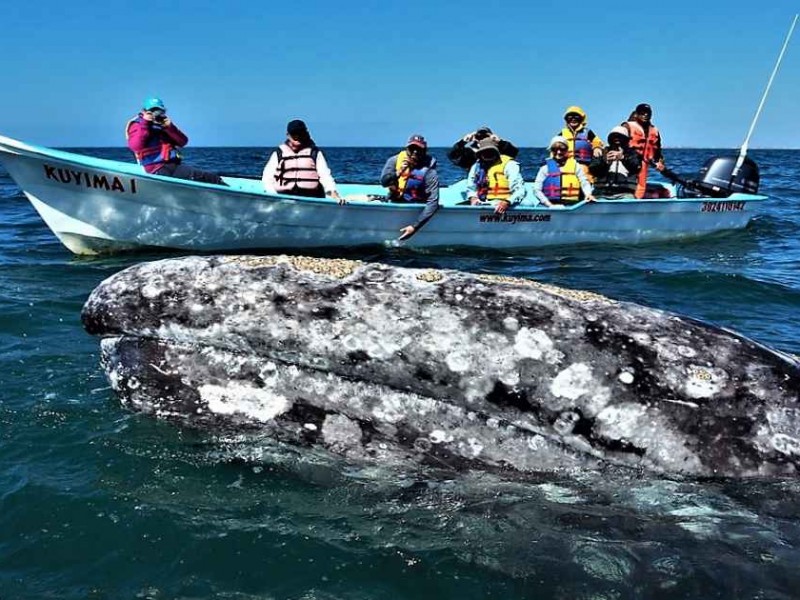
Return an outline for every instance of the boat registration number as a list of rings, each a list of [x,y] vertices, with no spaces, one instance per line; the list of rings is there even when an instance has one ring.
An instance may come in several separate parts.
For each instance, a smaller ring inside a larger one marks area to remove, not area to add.
[[[712,202],[703,202],[702,205],[701,212],[720,212],[743,211],[746,205],[746,201],[716,201]]]

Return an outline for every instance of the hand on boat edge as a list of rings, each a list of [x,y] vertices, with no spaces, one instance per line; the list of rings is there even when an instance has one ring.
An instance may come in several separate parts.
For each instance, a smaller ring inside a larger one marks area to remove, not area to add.
[[[331,198],[336,200],[339,205],[343,205],[347,204],[347,200],[342,196],[338,193],[339,192],[335,190],[330,192],[328,194]]]
[[[505,200],[498,201],[494,211],[497,214],[501,214],[505,213],[510,206],[510,201]]]
[[[413,226],[407,226],[400,229],[401,234],[397,241],[403,241],[408,239],[416,233],[416,228]]]

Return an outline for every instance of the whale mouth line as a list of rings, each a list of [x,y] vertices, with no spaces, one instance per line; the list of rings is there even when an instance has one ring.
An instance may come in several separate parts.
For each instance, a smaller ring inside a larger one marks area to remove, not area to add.
[[[493,421],[498,428],[512,428],[524,436],[539,436],[567,451],[606,461],[617,466],[631,467],[630,462],[625,460],[624,455],[634,459],[643,459],[648,451],[630,442],[610,439],[596,433],[594,420],[579,414],[579,418],[572,431],[565,436],[552,430],[553,422],[538,426],[507,416],[496,416],[474,407],[468,408],[484,426]],[[142,333],[123,332],[101,335],[102,340],[118,340],[123,338],[158,344],[166,348],[179,348],[201,353],[207,349],[236,356],[243,359],[254,356],[258,360],[270,361],[282,368],[294,368],[323,377],[333,376],[340,380],[352,384],[364,383],[380,387],[389,392],[400,394],[410,394],[428,401],[445,404],[455,410],[462,410],[466,408],[448,397],[433,396],[417,390],[413,392],[380,380],[363,378],[359,379],[335,369],[324,369],[309,362],[294,362],[278,354],[258,352],[253,355],[253,349],[235,348],[229,345],[210,343],[206,340],[191,341]],[[163,376],[170,376],[154,362],[146,364]],[[528,404],[529,411],[541,418],[541,414],[536,405]],[[437,461],[446,464],[447,460],[430,454]],[[325,410],[325,414],[341,414],[334,410]],[[363,425],[368,423],[362,419],[355,419]]]

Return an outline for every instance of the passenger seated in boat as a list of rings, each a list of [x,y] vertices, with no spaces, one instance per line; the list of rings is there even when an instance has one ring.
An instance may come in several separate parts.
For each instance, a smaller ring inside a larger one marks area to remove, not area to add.
[[[214,184],[226,185],[219,175],[182,164],[179,149],[188,144],[188,138],[172,121],[162,100],[157,97],[146,98],[141,111],[137,116],[128,121],[126,128],[127,145],[134,154],[137,161],[147,173]]]
[[[509,141],[502,139],[498,136],[487,126],[482,126],[475,131],[465,135],[454,144],[448,153],[448,157],[453,164],[464,169],[469,169],[475,164],[477,147],[480,141],[487,138],[492,139],[497,146],[501,154],[515,159],[519,153],[519,149]]]
[[[526,195],[526,191],[519,164],[513,158],[502,154],[494,140],[490,138],[484,138],[478,145],[476,154],[477,162],[471,167],[467,179],[467,199],[471,205],[486,204],[494,205],[496,213],[502,214],[510,207],[518,204],[523,201]]]
[[[415,222],[402,228],[400,240],[408,239],[427,223],[439,208],[439,182],[436,167],[436,159],[427,153],[427,142],[423,136],[415,134],[408,139],[405,149],[390,157],[386,162],[381,174],[380,183],[389,190],[389,198],[390,202],[409,203],[426,203]]]
[[[582,166],[590,181],[594,180],[589,172],[588,167],[592,159],[601,156],[604,144],[601,138],[588,128],[587,114],[578,106],[569,106],[563,116],[566,126],[558,133],[568,141],[569,157],[573,158]]]
[[[640,198],[646,198],[648,167],[652,162],[658,171],[664,171],[665,165],[662,149],[662,140],[659,130],[651,121],[653,112],[651,106],[645,103],[639,103],[631,114],[627,122],[620,124],[628,130],[630,137],[630,146],[639,153],[642,158],[642,167],[639,173],[635,197]]]
[[[346,203],[336,188],[336,184],[322,152],[311,137],[306,125],[302,120],[296,119],[287,123],[286,140],[273,151],[264,168],[262,175],[262,182],[266,193],[293,195],[302,197],[323,198],[328,196],[336,200],[341,205]]]
[[[540,168],[534,181],[533,188],[537,199],[546,206],[558,206],[575,204],[584,199],[592,201],[596,198],[592,193],[592,186],[582,168],[573,158],[569,157],[568,141],[562,136],[556,136],[551,139],[549,147],[551,155]]]
[[[594,176],[594,193],[597,197],[612,198],[634,198],[637,185],[638,174],[641,168],[641,157],[634,149],[630,148],[628,130],[620,125],[612,129],[607,138],[608,144],[599,157],[593,158],[589,166],[590,173]]]

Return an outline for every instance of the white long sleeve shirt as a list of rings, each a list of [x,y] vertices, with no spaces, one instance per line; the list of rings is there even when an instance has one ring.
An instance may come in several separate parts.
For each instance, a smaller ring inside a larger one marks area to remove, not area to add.
[[[331,171],[321,150],[319,150],[316,159],[316,166],[317,172],[320,178],[320,182],[326,194],[329,195],[336,191],[336,184],[333,178]],[[279,162],[277,152],[273,151],[264,168],[262,176],[262,181],[265,191],[269,193],[275,193],[275,177]]]

